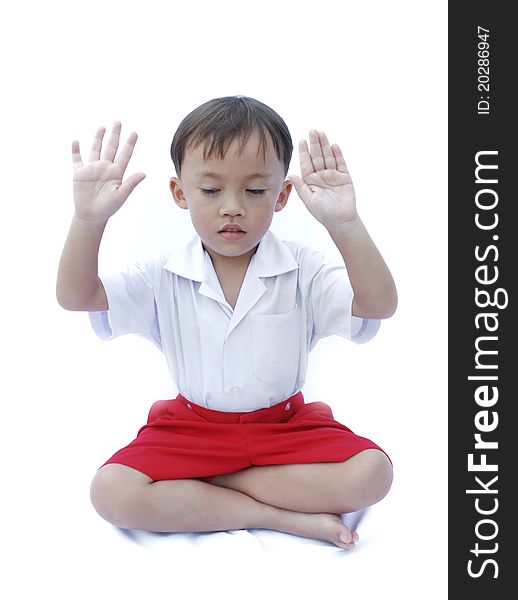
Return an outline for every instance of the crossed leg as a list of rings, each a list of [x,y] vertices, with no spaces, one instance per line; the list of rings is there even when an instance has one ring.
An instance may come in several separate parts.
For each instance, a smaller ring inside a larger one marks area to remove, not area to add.
[[[254,528],[265,528],[332,542],[344,549],[354,548],[357,535],[345,526],[338,515],[372,505],[382,499],[389,490],[392,480],[392,468],[389,460],[382,452],[372,449],[363,451],[343,462],[252,467],[238,472],[215,477],[211,483],[193,479],[155,481],[139,471],[120,464],[110,464],[101,468],[94,478],[91,488],[92,503],[101,516],[118,527],[162,532],[219,531]]]

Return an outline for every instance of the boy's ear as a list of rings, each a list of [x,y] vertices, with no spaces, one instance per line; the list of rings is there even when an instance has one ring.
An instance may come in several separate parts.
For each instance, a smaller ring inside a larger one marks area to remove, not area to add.
[[[275,206],[275,212],[278,212],[283,209],[286,205],[289,196],[293,186],[290,181],[285,181],[282,188],[276,203]]]
[[[175,202],[180,208],[184,209],[188,209],[187,201],[186,200],[182,189],[180,180],[175,177],[171,177],[169,184],[170,190],[173,196]]]

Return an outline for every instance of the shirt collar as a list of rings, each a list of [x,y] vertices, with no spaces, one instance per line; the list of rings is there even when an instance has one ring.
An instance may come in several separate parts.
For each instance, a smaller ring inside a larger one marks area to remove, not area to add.
[[[271,277],[297,269],[298,265],[288,246],[270,231],[267,231],[260,242],[256,252],[252,257],[248,270],[257,277]],[[204,250],[201,240],[197,234],[186,245],[173,252],[165,264],[164,268],[182,277],[195,281],[204,282],[206,260],[210,260],[208,253]]]

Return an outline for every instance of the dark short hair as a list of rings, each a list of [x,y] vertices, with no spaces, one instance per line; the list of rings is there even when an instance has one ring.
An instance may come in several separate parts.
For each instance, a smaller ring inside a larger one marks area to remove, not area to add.
[[[232,142],[236,139],[240,141],[240,151],[242,151],[251,134],[257,132],[260,138],[260,150],[265,154],[268,141],[271,140],[278,158],[284,165],[286,174],[289,168],[293,149],[291,136],[284,120],[271,108],[258,100],[244,96],[228,96],[210,100],[196,108],[183,119],[174,135],[171,146],[171,156],[178,176],[180,176],[181,165],[187,148],[205,144],[204,159],[214,155],[223,158]]]

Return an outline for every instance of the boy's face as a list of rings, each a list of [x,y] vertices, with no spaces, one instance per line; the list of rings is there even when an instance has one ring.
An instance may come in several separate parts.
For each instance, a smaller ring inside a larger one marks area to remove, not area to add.
[[[291,183],[284,180],[284,166],[278,158],[270,140],[264,156],[259,149],[259,134],[252,134],[239,154],[239,141],[232,143],[223,159],[212,157],[205,160],[203,156],[203,146],[187,149],[181,167],[181,178],[171,178],[170,188],[176,203],[182,208],[189,209],[193,224],[213,262],[220,262],[226,258],[250,258],[262,238],[269,228],[274,213],[284,208],[292,187]]]

